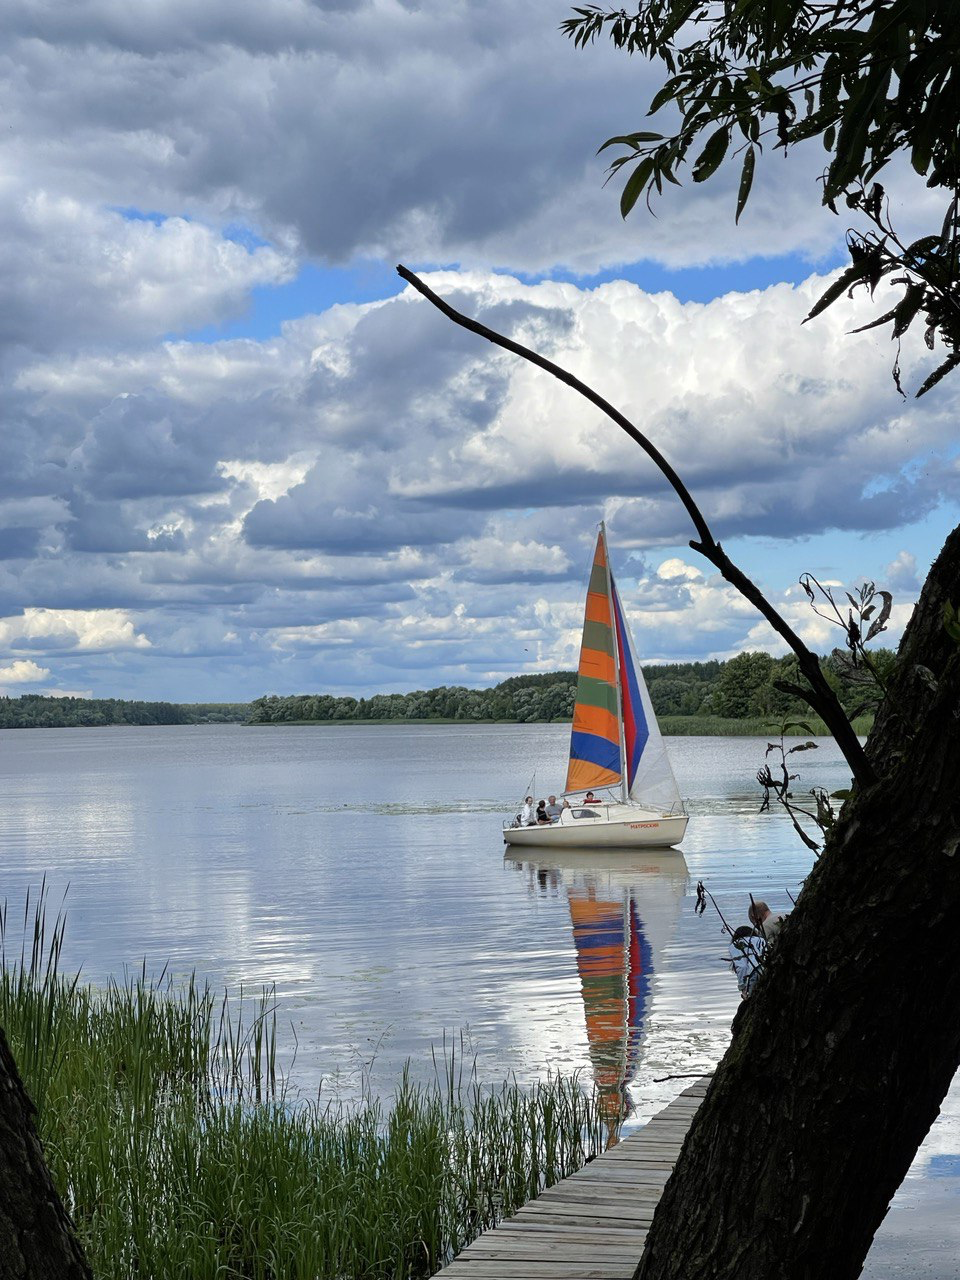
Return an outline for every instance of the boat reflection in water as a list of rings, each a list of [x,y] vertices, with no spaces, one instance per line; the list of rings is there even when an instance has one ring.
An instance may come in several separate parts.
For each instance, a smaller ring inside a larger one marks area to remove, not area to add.
[[[649,854],[564,850],[539,859],[511,860],[526,869],[543,891],[564,892],[568,902],[585,1016],[589,1057],[608,1132],[608,1145],[616,1144],[620,1127],[632,1110],[628,1087],[636,1076],[645,1029],[652,1005],[654,975],[661,969],[664,951],[672,939],[690,876],[681,852]]]

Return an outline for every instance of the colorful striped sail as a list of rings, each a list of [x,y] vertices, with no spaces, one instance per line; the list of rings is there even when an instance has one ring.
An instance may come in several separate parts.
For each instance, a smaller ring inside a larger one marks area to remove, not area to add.
[[[570,756],[565,792],[575,792],[615,785],[621,782],[621,753],[614,623],[605,539],[602,528],[597,541],[588,588],[571,738]]]
[[[565,792],[581,792],[623,784],[623,798],[669,812],[682,808],[680,796],[637,657],[623,607],[609,567],[604,527],[600,527],[588,589]]]

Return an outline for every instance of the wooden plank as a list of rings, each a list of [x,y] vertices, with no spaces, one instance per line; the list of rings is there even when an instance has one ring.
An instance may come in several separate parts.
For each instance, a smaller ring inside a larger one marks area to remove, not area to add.
[[[461,1275],[466,1279],[467,1273],[479,1277],[490,1277],[497,1280],[506,1273],[545,1280],[577,1280],[591,1278],[602,1280],[606,1277],[630,1276],[636,1265],[636,1261],[602,1262],[595,1261],[567,1262],[544,1259],[539,1261],[506,1259],[486,1261],[454,1262],[444,1269],[445,1274],[450,1274],[452,1280]]]
[[[580,1187],[587,1191],[597,1188],[618,1188],[626,1194],[634,1187],[645,1189],[650,1188],[662,1189],[666,1182],[668,1175],[666,1171],[645,1171],[641,1169],[611,1169],[603,1176],[575,1182],[573,1189]],[[551,1192],[543,1192],[544,1195],[552,1193],[555,1188],[551,1188]],[[564,1183],[559,1185],[569,1186]]]
[[[498,1236],[508,1230],[513,1237],[527,1236],[532,1237],[549,1236],[564,1240],[588,1242],[595,1245],[610,1239],[608,1226],[594,1226],[569,1224],[553,1225],[535,1220],[515,1218],[499,1225],[495,1230]],[[645,1228],[620,1228],[616,1238],[616,1243],[625,1243],[634,1238],[642,1241],[646,1233]],[[472,1248],[479,1242],[493,1237],[495,1231],[491,1230],[479,1237],[467,1248]]]
[[[704,1079],[686,1090],[640,1130],[575,1173],[545,1191],[515,1215],[473,1241],[442,1271],[448,1280],[631,1280],[655,1209],[709,1081]]]
[[[597,1187],[587,1190],[583,1188],[558,1188],[556,1193],[539,1197],[537,1203],[553,1206],[607,1204],[621,1207],[627,1204],[658,1202],[662,1193],[662,1186],[645,1186],[641,1188],[625,1188],[619,1186],[608,1188]]]
[[[542,1242],[526,1241],[516,1245],[502,1244],[485,1248],[472,1248],[460,1255],[460,1261],[467,1259],[474,1261],[492,1261],[504,1259],[523,1260],[545,1259],[552,1252],[552,1248],[545,1248]],[[597,1257],[596,1244],[577,1244],[567,1240],[563,1246],[562,1258],[569,1262],[595,1261]],[[603,1255],[604,1261],[636,1263],[635,1244],[627,1243],[615,1248],[605,1249]]]

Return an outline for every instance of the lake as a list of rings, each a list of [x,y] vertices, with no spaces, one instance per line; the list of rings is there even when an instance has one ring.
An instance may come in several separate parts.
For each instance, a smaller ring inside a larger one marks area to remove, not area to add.
[[[782,813],[760,815],[755,773],[764,760],[764,739],[670,738],[671,757],[691,818],[682,853],[505,856],[500,821],[515,812],[534,773],[536,798],[561,788],[569,730],[559,725],[367,725],[350,726],[204,726],[0,731],[2,892],[14,917],[45,876],[53,907],[67,894],[66,964],[95,984],[140,967],[185,978],[193,971],[220,988],[276,988],[284,1061],[298,1089],[351,1100],[365,1090],[387,1095],[408,1058],[419,1077],[433,1074],[433,1050],[462,1053],[484,1082],[497,1083],[509,1072],[525,1083],[554,1071],[579,1071],[630,1113],[628,1128],[643,1122],[685,1086],[678,1075],[709,1071],[723,1053],[738,1000],[717,908],[694,914],[695,888],[701,878],[731,925],[745,922],[750,893],[786,911],[812,861]],[[932,1280],[955,1280],[960,1249],[960,1091],[956,1084],[878,1236],[864,1275],[879,1280],[922,1273]],[[817,750],[795,756],[800,789],[847,786],[850,776],[833,742],[821,739]]]

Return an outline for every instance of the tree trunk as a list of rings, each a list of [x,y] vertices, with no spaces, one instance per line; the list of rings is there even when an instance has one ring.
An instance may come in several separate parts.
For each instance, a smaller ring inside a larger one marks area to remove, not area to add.
[[[851,797],[779,938],[755,991],[737,1013],[732,1041],[698,1113],[654,1218],[635,1280],[725,1280],[749,1275],[757,1280],[852,1280],[859,1275],[871,1242],[960,1065],[960,687],[960,649],[943,627],[943,603],[960,604],[960,532],[956,529],[935,563],[901,645],[897,672],[868,744],[868,755],[881,780]]]
[[[50,1178],[33,1122],[34,1107],[25,1091],[4,1034],[0,1028],[0,1280],[92,1280],[91,1273],[73,1231],[72,1225]]]

